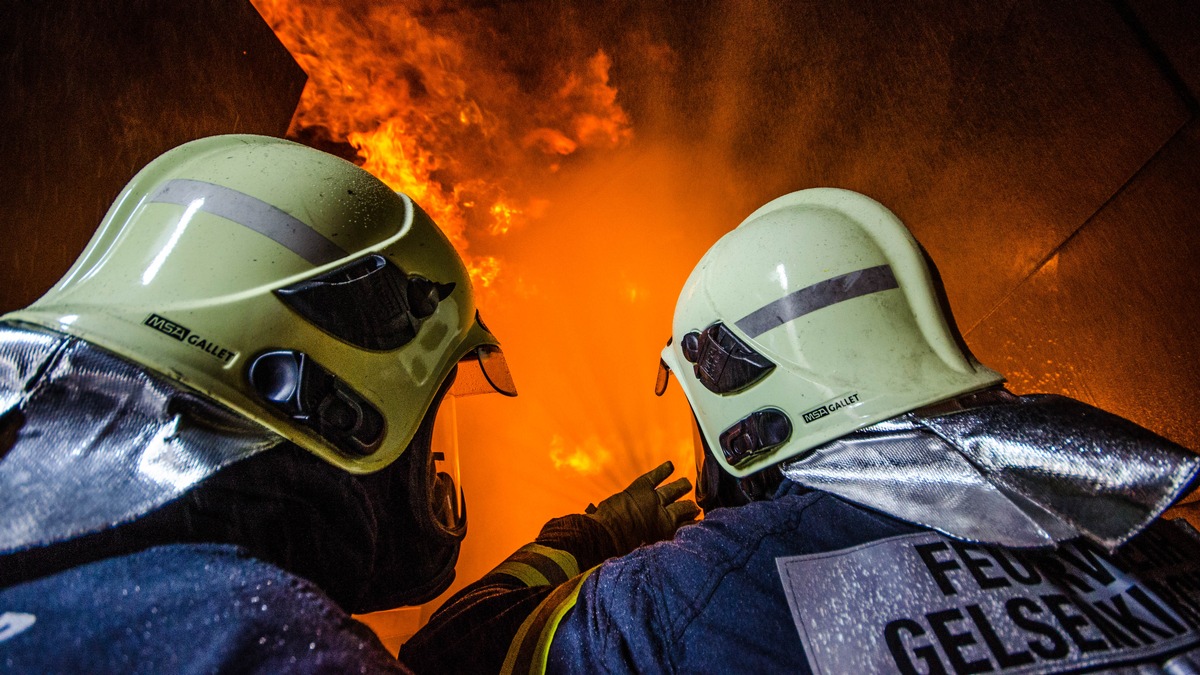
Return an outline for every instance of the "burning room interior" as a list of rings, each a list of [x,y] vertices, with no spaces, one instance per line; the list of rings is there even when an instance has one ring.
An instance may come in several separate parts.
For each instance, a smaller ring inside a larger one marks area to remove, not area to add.
[[[907,223],[938,265],[959,327],[978,360],[1006,374],[1014,393],[1062,393],[1124,416],[1188,448],[1200,448],[1196,394],[1200,380],[1200,272],[1200,5],[1184,0],[1003,1],[982,3],[720,2],[665,3],[510,0],[206,0],[190,3],[117,2],[20,3],[0,31],[2,61],[0,313],[25,306],[45,292],[79,254],[118,191],[148,160],[187,140],[225,132],[286,137],[352,160],[412,197],[442,226],[467,262],[487,324],[501,340],[520,395],[463,398],[455,407],[470,527],[451,592],[481,575],[531,538],[548,518],[582,510],[667,458],[685,475],[694,475],[691,420],[679,388],[654,396],[655,373],[679,289],[702,252],[758,206],[789,191],[818,186],[846,187],[879,199]],[[367,618],[393,650],[436,605]]]

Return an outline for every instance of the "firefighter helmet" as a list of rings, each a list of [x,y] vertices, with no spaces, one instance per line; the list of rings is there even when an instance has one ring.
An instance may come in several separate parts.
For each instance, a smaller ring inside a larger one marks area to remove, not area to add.
[[[199,139],[169,151],[142,169],[119,195],[84,252],[64,277],[36,303],[3,319],[40,325],[94,343],[236,410],[336,466],[353,473],[370,473],[389,465],[405,450],[447,376],[463,360],[482,367],[487,380],[505,393],[515,394],[496,339],[479,319],[468,272],[449,240],[415,203],[356,165],[303,145],[262,136],[232,135]]]
[[[722,468],[741,478],[863,427],[933,402],[1002,382],[1002,375],[979,364],[956,337],[944,311],[923,251],[900,220],[879,202],[849,190],[822,188],[790,193],[759,208],[703,255],[684,286],[675,311],[671,341],[663,351],[659,390],[674,371],[693,409],[702,435]]]

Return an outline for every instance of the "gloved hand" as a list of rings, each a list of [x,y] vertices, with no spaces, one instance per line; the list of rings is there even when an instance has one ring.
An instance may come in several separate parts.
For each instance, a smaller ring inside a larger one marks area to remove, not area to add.
[[[600,522],[608,530],[619,550],[618,554],[623,555],[642,545],[671,538],[680,527],[693,521],[702,512],[692,500],[677,501],[693,488],[687,478],[680,478],[661,487],[657,486],[673,472],[673,464],[668,461],[633,481],[626,489],[603,500],[596,506],[589,504],[585,514]]]

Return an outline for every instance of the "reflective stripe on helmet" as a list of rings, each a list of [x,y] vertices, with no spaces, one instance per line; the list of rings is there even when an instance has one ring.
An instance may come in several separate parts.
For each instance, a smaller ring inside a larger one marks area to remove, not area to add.
[[[900,288],[889,265],[880,266],[858,270],[819,282],[791,293],[756,310],[736,322],[736,326],[750,337],[754,338],[780,325],[787,323],[817,310],[848,300],[872,293]]]
[[[314,265],[319,266],[341,259],[347,255],[345,251],[303,222],[274,206],[244,193],[227,187],[193,179],[174,179],[166,182],[148,198],[148,202],[173,204],[188,207],[198,202],[197,210],[221,217],[261,234],[287,248]]]

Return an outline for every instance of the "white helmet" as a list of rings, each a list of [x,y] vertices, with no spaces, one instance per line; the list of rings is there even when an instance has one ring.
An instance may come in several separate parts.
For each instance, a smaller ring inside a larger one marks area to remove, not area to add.
[[[937,401],[1000,383],[1004,377],[975,361],[949,325],[922,249],[895,214],[872,199],[848,190],[821,188],[787,194],[758,209],[705,253],[685,284],[674,314],[672,338],[664,350],[658,388],[662,393],[669,371],[676,373],[714,457],[729,474],[742,478],[861,428]]]

